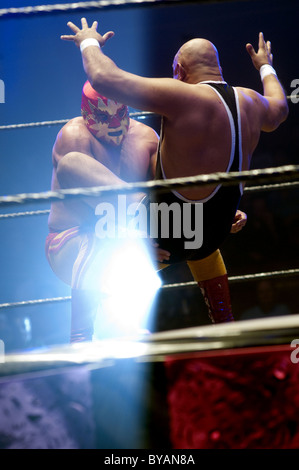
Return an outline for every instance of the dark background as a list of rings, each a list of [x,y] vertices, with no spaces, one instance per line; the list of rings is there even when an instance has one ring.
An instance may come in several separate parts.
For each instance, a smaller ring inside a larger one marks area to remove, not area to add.
[[[274,66],[288,96],[294,89],[290,86],[293,79],[299,79],[298,57],[298,1],[184,2],[177,4],[142,6],[96,10],[86,12],[52,13],[0,18],[0,77],[5,83],[5,103],[0,105],[0,125],[66,119],[79,115],[82,86],[86,78],[81,63],[80,53],[74,45],[60,40],[60,35],[68,33],[67,20],[78,24],[83,14],[89,21],[98,20],[100,33],[113,29],[117,35],[105,46],[105,51],[121,68],[145,76],[171,76],[171,66],[173,57],[182,43],[193,37],[204,37],[212,41],[218,49],[225,79],[231,84],[262,90],[259,74],[253,67],[245,48],[247,41],[257,47],[258,32],[263,30],[266,40],[271,39],[274,58]],[[230,276],[298,267],[299,240],[298,217],[298,190],[292,189],[243,195],[241,207],[248,215],[248,224],[240,234],[230,236],[223,246],[222,251]],[[70,296],[70,290],[52,273],[44,254],[44,243],[47,233],[47,216],[1,219],[0,240],[0,303],[65,296]],[[0,196],[49,190],[52,169],[51,150],[60,125],[29,129],[7,130],[0,132]],[[12,327],[12,347],[21,346],[17,327],[27,315],[32,327],[31,347],[68,342],[70,314],[70,303],[55,304],[0,310],[0,326],[8,320]],[[199,289],[193,288],[160,293],[156,302],[156,331],[209,323]],[[299,163],[298,150],[298,105],[290,103],[290,113],[287,121],[273,134],[263,134],[253,157],[252,168],[260,168]],[[256,282],[231,284],[231,291],[234,314],[237,321],[246,309],[256,304]],[[297,292],[297,277],[272,281],[277,301],[287,305],[291,313],[299,313],[299,304]],[[164,282],[168,283],[192,280],[183,265],[167,269],[163,275]],[[50,208],[47,204],[1,207],[1,213],[43,209]],[[0,8],[27,6],[27,2],[1,0]],[[159,131],[159,117],[148,118],[145,122]],[[40,1],[29,1],[30,5],[39,5]],[[47,1],[47,5],[58,1]]]

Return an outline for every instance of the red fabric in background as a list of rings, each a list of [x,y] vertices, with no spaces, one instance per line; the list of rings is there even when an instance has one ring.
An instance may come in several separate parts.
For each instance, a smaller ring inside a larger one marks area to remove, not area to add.
[[[168,398],[170,421],[171,442],[174,449],[299,449],[299,364],[293,364],[290,357],[292,350],[289,346],[263,348],[248,350],[235,350],[210,354],[182,359],[169,358],[165,363],[168,381]]]

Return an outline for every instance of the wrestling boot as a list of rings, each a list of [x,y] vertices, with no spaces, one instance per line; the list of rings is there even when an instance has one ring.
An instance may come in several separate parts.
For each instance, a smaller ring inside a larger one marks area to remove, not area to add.
[[[213,324],[214,323],[218,323],[229,322],[234,321],[232,311],[228,278],[227,274],[210,279],[198,282],[200,288],[209,312],[209,316]]]
[[[76,289],[72,289],[72,294],[71,303],[72,307],[71,318],[71,330],[70,341],[71,343],[92,341],[94,329],[95,310],[95,306],[92,294],[92,291],[87,291]]]

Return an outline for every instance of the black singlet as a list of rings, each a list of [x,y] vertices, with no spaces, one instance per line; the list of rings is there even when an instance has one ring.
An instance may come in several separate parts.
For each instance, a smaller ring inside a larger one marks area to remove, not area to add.
[[[242,184],[230,186],[217,186],[210,196],[202,200],[194,201],[185,198],[175,191],[170,191],[166,193],[151,193],[149,202],[161,204],[163,202],[169,205],[175,202],[180,205],[182,214],[186,204],[193,206],[191,209],[194,225],[195,217],[195,203],[203,203],[203,222],[202,227],[197,226],[197,229],[202,230],[203,238],[200,248],[186,248],[185,242],[193,241],[190,237],[190,232],[184,237],[182,224],[181,236],[176,239],[177,233],[174,233],[172,219],[169,220],[169,234],[166,238],[161,236],[161,224],[163,221],[163,215],[161,220],[161,214],[158,210],[159,224],[158,222],[159,231],[156,239],[160,247],[170,251],[171,255],[168,264],[189,260],[196,260],[205,258],[219,248],[230,232],[236,211],[237,211],[242,193]],[[230,159],[226,172],[242,171],[242,163],[241,126],[238,98],[236,90],[225,82],[202,82],[213,88],[224,104],[231,124],[232,147]],[[166,178],[163,169],[159,147],[155,179],[158,180]],[[162,125],[161,135],[163,130]]]

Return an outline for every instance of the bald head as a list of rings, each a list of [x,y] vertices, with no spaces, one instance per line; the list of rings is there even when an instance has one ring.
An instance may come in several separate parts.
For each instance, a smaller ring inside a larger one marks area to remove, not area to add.
[[[208,40],[201,38],[196,38],[187,42],[180,48],[175,57],[173,65],[174,71],[174,77],[190,83],[195,83],[201,80],[209,79],[208,76],[212,79],[222,79],[222,73],[219,61],[218,51],[214,45]],[[179,74],[181,71],[181,77]]]

